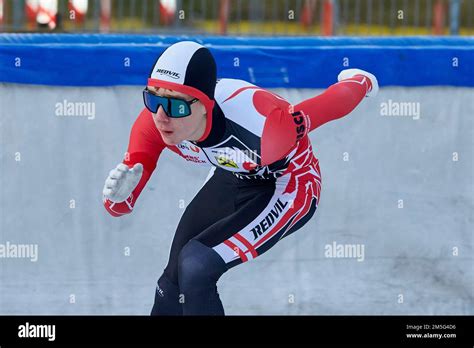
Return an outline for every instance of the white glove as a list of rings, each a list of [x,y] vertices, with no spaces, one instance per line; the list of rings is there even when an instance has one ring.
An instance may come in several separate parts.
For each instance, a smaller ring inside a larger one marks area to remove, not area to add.
[[[126,164],[120,163],[117,167],[110,171],[108,178],[106,179],[103,191],[104,198],[108,199],[115,203],[123,202],[128,198],[139,182],[143,172],[143,165],[140,163],[135,164],[131,170]]]
[[[378,92],[379,88],[377,78],[372,74],[363,70],[359,69],[348,69],[341,71],[338,76],[338,81],[344,80],[352,77],[356,75],[362,75],[366,77],[370,80],[372,85],[372,89],[371,90],[367,92],[366,97],[376,96]]]

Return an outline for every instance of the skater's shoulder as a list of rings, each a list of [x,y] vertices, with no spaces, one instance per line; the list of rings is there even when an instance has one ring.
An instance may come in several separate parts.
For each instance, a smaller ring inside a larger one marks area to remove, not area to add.
[[[222,78],[217,81],[215,92],[215,98],[218,103],[221,103],[231,99],[239,95],[248,90],[260,89],[259,87],[244,80],[226,78]]]

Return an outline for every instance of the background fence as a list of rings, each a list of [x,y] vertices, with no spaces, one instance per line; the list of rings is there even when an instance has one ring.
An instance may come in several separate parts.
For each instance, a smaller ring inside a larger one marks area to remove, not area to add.
[[[276,35],[441,35],[451,34],[474,35],[474,0],[218,0],[44,0],[0,0],[0,31],[48,31],[52,30],[71,32],[135,32],[158,33]]]

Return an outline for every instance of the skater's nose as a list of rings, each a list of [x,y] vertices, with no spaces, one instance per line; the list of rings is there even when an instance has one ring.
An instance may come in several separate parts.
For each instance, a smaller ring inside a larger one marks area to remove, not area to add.
[[[157,109],[157,113],[155,115],[156,120],[163,123],[167,123],[171,120],[169,118],[164,111],[162,106],[160,104],[158,111]]]

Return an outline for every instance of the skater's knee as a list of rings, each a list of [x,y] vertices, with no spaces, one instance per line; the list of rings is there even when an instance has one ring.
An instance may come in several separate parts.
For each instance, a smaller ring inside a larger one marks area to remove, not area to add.
[[[215,286],[216,283],[220,276],[227,270],[226,265],[222,258],[211,248],[206,246],[197,240],[190,240],[183,248],[179,255],[178,270],[179,287],[182,292],[192,291]]]

